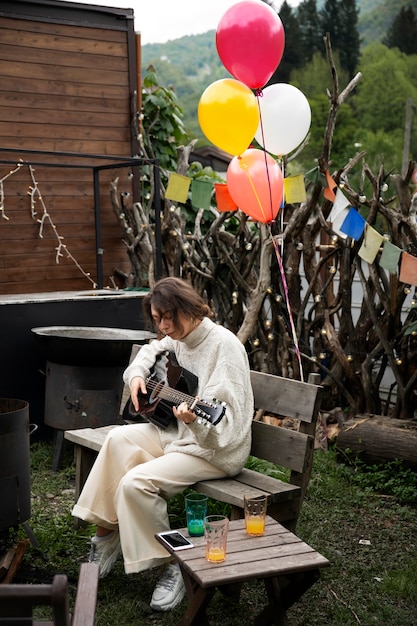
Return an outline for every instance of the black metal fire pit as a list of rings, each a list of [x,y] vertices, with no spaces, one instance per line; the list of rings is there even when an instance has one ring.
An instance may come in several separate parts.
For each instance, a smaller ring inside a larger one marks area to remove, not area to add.
[[[93,428],[121,422],[120,414],[123,385],[122,374],[129,361],[133,344],[145,344],[156,335],[147,331],[118,328],[75,326],[49,326],[32,328],[38,339],[46,360],[45,404],[44,423],[54,429],[55,444],[53,469],[57,470],[60,465],[63,451],[65,430],[89,427]]]

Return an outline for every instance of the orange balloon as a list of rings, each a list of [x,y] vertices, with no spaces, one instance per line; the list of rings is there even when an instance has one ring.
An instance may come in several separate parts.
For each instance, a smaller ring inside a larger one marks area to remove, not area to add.
[[[230,196],[242,211],[257,221],[264,223],[271,223],[277,215],[283,199],[283,179],[281,169],[272,156],[258,149],[247,149],[240,157],[236,156],[232,159],[228,167],[226,178]]]
[[[201,128],[207,139],[219,148],[232,155],[238,155],[247,149],[254,136],[259,124],[259,111],[255,95],[250,88],[239,81],[234,79],[221,79],[208,86],[201,96],[198,107],[198,117]]]

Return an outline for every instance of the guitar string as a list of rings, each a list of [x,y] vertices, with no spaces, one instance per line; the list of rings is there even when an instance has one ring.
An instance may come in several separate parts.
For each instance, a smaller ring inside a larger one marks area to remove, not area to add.
[[[176,390],[160,382],[154,380],[149,377],[146,381],[146,386],[152,390],[157,390],[158,386],[162,387],[158,391],[158,395],[168,400],[172,398],[179,402],[177,403],[186,402],[190,405],[195,401],[195,397]],[[209,407],[211,406],[207,401],[198,399],[198,404]]]

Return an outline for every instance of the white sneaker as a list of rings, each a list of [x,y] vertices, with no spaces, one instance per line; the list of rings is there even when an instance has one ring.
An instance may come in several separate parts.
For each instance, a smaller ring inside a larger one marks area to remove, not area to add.
[[[151,608],[161,611],[167,611],[173,608],[179,604],[185,596],[186,590],[181,571],[178,564],[170,564],[166,567],[162,576],[155,587],[150,604]]]
[[[99,566],[99,577],[102,578],[108,575],[121,552],[119,534],[118,530],[114,530],[104,539],[100,540],[97,536],[91,537],[91,546],[88,561],[97,563]]]

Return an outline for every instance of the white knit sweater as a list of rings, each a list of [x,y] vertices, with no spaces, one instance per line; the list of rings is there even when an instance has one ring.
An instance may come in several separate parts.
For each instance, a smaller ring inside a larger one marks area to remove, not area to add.
[[[125,371],[123,377],[125,383],[129,384],[134,376],[148,377],[158,355],[166,351],[173,352],[180,366],[196,375],[198,379],[197,396],[208,401],[214,398],[226,403],[225,415],[217,425],[209,428],[204,420],[196,420],[188,426],[180,421],[160,432],[165,453],[176,451],[204,458],[230,475],[238,473],[244,465],[250,452],[251,436],[251,424],[254,410],[249,367],[247,355],[243,345],[232,332],[216,324],[206,317],[187,337],[180,341],[173,340],[167,337],[142,346],[137,356]]]

